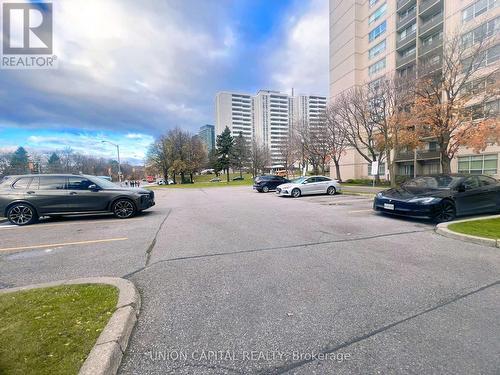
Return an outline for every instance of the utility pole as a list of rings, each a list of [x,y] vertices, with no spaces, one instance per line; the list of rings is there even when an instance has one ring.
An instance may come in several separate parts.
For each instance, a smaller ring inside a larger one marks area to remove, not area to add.
[[[108,143],[116,147],[117,149],[118,173],[119,181],[121,184],[122,180],[121,164],[120,159],[120,150],[119,145],[109,141],[105,140],[101,140],[102,143]]]

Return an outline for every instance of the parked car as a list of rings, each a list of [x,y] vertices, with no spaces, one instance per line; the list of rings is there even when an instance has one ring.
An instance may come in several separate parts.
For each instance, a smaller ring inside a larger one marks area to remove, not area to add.
[[[221,178],[215,177],[217,178],[213,178],[208,181],[210,182],[221,182]]]
[[[277,186],[290,182],[290,180],[279,176],[271,175],[261,175],[263,176],[258,176],[254,179],[254,183],[253,188],[257,191],[266,193],[272,190],[276,190]]]
[[[439,175],[418,177],[406,182],[399,187],[379,192],[374,199],[373,207],[375,211],[396,215],[402,215],[411,217],[432,219],[438,222],[452,221],[457,216],[496,212],[500,211],[500,182],[491,177],[485,175],[441,174]]]
[[[166,180],[162,178],[161,179],[157,179],[156,181],[157,185],[169,185],[174,184],[173,180],[170,179]]]
[[[244,180],[244,177],[241,176],[237,176],[233,178],[232,177],[232,181],[239,181]]]
[[[8,218],[11,223],[18,225],[28,225],[36,222],[40,216],[60,216],[72,214],[95,212],[111,212],[118,218],[123,219],[132,217],[138,212],[149,208],[155,205],[154,195],[152,191],[140,188],[125,188],[95,176],[81,175],[74,175],[52,174],[50,175],[32,175],[10,176],[4,178],[0,184],[0,214]]]
[[[302,196],[300,195],[321,194],[326,194],[333,195],[341,191],[341,187],[337,180],[334,180],[324,176],[311,176],[309,177],[305,176],[293,180],[289,182],[278,186],[276,190],[276,193],[281,196],[291,196],[295,198]]]

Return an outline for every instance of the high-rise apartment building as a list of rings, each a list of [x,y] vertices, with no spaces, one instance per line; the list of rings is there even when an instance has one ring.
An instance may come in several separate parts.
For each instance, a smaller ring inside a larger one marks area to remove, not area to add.
[[[326,97],[322,96],[304,95],[292,96],[278,91],[266,90],[261,90],[254,96],[247,94],[224,92],[218,93],[216,97],[216,133],[220,134],[228,125],[235,137],[241,129],[252,129],[242,133],[250,140],[254,140],[268,148],[270,152],[272,165],[284,164],[282,148],[286,142],[292,127],[297,120],[307,124],[318,124],[321,114],[326,108]],[[244,117],[242,113],[242,105],[245,110]],[[245,121],[242,125],[242,117]]]
[[[200,126],[199,134],[198,134],[200,139],[207,149],[208,153],[210,153],[214,150],[215,146],[215,129],[214,125],[207,124],[201,127]]]
[[[250,142],[253,138],[252,103],[253,100],[251,95],[241,93],[225,92],[220,92],[216,94],[215,105],[216,126],[215,130],[217,135],[221,134],[226,127],[227,126],[235,136],[241,134]]]
[[[498,43],[486,53],[485,65],[499,64],[500,55],[500,0],[330,0],[330,98],[357,85],[369,84],[376,85],[378,80],[387,75],[396,75],[402,77],[414,75],[420,65],[441,67],[441,55],[445,36],[460,33],[467,38],[488,37],[497,38]],[[435,142],[429,141],[423,150],[396,153],[397,174],[409,176],[436,173],[440,172],[440,153]],[[500,147],[492,145],[479,155],[466,148],[461,148],[451,165],[453,172],[488,173],[498,178],[500,174],[498,162]],[[368,163],[351,148],[342,161],[342,179],[368,177],[370,170]],[[383,175],[388,172],[382,163],[378,172]],[[498,113],[499,101],[492,103]]]

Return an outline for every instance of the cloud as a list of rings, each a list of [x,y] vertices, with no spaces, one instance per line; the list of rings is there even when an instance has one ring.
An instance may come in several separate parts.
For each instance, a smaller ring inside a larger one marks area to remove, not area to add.
[[[280,90],[288,92],[294,87],[296,93],[319,94],[327,95],[328,90],[329,60],[329,12],[327,0],[312,0],[308,2],[300,2],[289,12],[282,26],[282,37],[277,43],[277,47],[269,60],[269,65],[271,73],[271,84]]]
[[[54,0],[54,46],[59,64],[59,69],[40,71],[4,71],[0,76],[0,122],[9,121],[36,128],[70,126],[91,130],[117,129],[142,130],[156,134],[176,125],[193,127],[211,120],[211,106],[217,83],[216,78],[224,76],[221,72],[227,67],[237,47],[238,38],[225,7],[228,2],[170,1],[165,2],[120,0],[87,0],[82,2]]]

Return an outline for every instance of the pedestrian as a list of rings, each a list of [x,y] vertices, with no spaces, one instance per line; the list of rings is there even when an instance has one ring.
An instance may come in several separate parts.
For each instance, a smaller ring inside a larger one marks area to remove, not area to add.
[[[139,186],[140,188],[140,181],[139,180],[136,182],[138,188]]]

